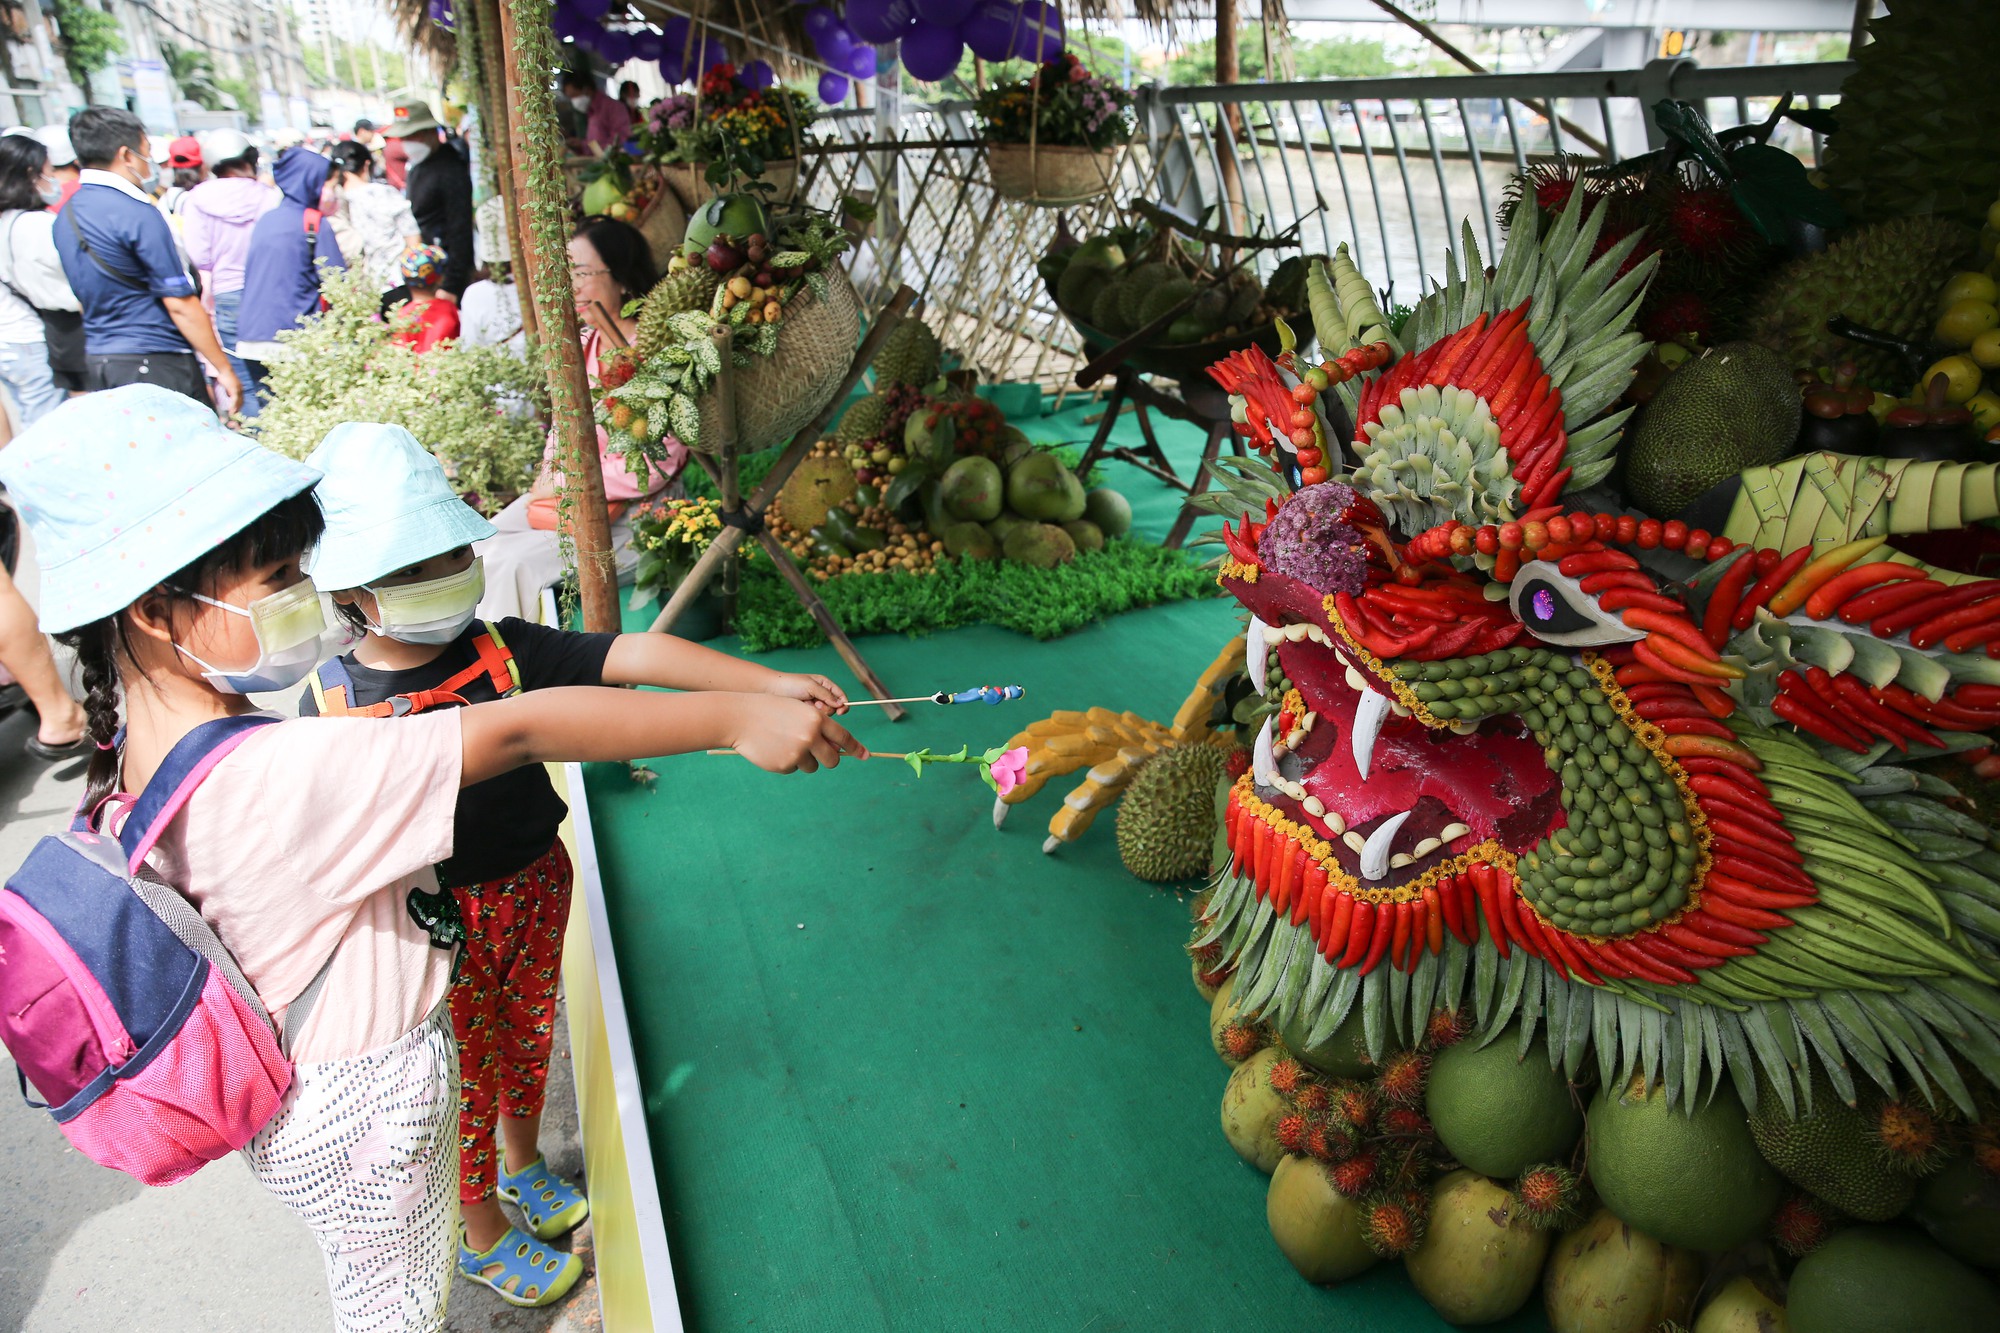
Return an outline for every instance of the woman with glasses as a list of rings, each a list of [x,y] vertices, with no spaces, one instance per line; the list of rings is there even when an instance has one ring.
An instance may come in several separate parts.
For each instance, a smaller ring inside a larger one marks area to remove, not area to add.
[[[615,350],[632,346],[639,322],[622,314],[625,305],[649,293],[657,277],[647,242],[634,226],[600,215],[584,220],[568,245],[574,298],[586,370],[593,384],[599,380],[602,359]],[[541,591],[561,577],[563,567],[557,538],[556,441],[552,432],[542,467],[531,490],[492,519],[498,534],[477,546],[485,568],[486,592],[477,612],[488,621],[507,616],[535,619]],[[623,450],[613,446],[604,428],[598,427],[597,443],[611,525],[611,544],[621,582],[629,581],[637,564],[626,509],[673,487],[686,461],[686,449],[669,436],[664,462],[650,464],[642,475],[629,469]]]

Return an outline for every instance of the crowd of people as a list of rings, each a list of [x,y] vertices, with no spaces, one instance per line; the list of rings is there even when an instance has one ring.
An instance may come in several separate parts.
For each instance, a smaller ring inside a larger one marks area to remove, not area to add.
[[[291,1047],[293,1090],[243,1151],[257,1177],[305,1220],[323,1249],[338,1327],[437,1328],[453,1269],[519,1305],[547,1305],[577,1281],[581,1264],[550,1244],[589,1212],[583,1191],[549,1171],[537,1141],[571,871],[556,833],[564,813],[542,761],[634,758],[728,745],[773,771],[812,770],[860,750],[831,718],[847,701],[827,679],[774,672],[663,635],[573,635],[533,623],[543,589],[559,577],[554,440],[529,491],[488,522],[454,493],[439,462],[403,427],[360,420],[334,429],[304,465],[255,444],[255,420],[290,331],[315,315],[327,268],[364,271],[419,356],[455,340],[521,348],[520,299],[507,279],[505,239],[477,235],[469,146],[418,100],[325,146],[218,129],[158,145],[130,112],[90,107],[63,125],[0,135],[0,665],[39,717],[27,749],[44,760],[90,757],[83,812],[107,833],[144,802],[118,801],[213,743],[196,792],[151,843],[153,868],[198,907]],[[646,241],[630,224],[592,217],[568,246],[586,366],[634,338],[624,310],[658,279]],[[635,475],[600,432],[599,445],[622,569],[632,566],[624,508],[674,485],[684,454]],[[615,98],[570,75],[565,124],[584,145],[628,134],[638,89]],[[39,616],[7,575],[22,522],[40,560]],[[248,698],[304,684],[299,721],[280,722]],[[75,655],[83,698],[77,699],[44,633]],[[271,722],[224,746],[211,723]],[[660,685],[680,695],[611,692],[611,685]]]

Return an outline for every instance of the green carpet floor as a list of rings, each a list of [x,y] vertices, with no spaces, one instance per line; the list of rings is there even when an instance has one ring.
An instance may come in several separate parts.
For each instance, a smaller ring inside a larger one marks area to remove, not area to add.
[[[1265,1178],[1236,1159],[1217,1123],[1226,1070],[1213,1054],[1185,955],[1187,895],[1140,884],[1119,867],[1108,815],[1078,844],[1051,858],[1039,850],[1060,784],[992,827],[990,794],[971,769],[935,768],[919,780],[900,762],[851,763],[817,776],[771,777],[730,756],[657,761],[658,785],[641,789],[614,766],[593,768],[587,782],[683,1308],[691,1330],[1048,1330],[1052,1332],[1443,1329],[1394,1263],[1335,1290],[1307,1286],[1274,1248],[1264,1221]],[[876,749],[989,747],[1049,711],[1101,704],[1166,719],[1237,624],[1233,603],[1211,599],[1134,611],[1046,644],[986,626],[921,639],[873,636],[859,646],[899,695],[988,682],[1025,685],[1021,704],[921,709],[898,725],[861,710],[853,730]],[[1132,469],[1112,464],[1106,478],[1132,496],[1142,529],[1158,539],[1176,511],[1171,493]],[[760,656],[776,667],[847,674],[826,648]],[[1066,415],[1030,424],[1040,439],[1076,438],[1082,428]],[[1178,466],[1199,449],[1182,431],[1172,436]],[[1541,1327],[1537,1305],[1509,1326]]]

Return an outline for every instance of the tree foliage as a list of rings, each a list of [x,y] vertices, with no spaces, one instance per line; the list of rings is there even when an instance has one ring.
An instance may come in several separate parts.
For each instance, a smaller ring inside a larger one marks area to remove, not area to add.
[[[1383,76],[1397,72],[1397,67],[1388,59],[1382,41],[1375,39],[1338,38],[1318,40],[1296,40],[1291,43],[1298,78],[1302,80]],[[1191,44],[1168,62],[1168,82],[1179,85],[1213,84],[1216,76],[1215,40],[1211,37]],[[1255,33],[1246,33],[1239,45],[1239,79],[1247,83],[1266,79],[1264,46]]]
[[[83,0],[52,0],[51,9],[63,41],[63,58],[73,80],[80,85],[87,83],[91,75],[109,65],[113,57],[125,49],[124,39],[117,19],[112,15],[89,5]]]

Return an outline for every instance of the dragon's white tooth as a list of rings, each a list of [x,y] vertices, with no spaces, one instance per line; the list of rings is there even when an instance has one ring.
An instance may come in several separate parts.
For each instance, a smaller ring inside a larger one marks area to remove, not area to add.
[[[1287,638],[1294,642],[1302,641],[1308,638],[1313,627],[1310,623],[1294,623],[1286,628]]]
[[[1358,854],[1364,850],[1367,841],[1357,832],[1348,831],[1343,835],[1343,842]]]
[[[1338,811],[1328,810],[1323,817],[1324,822],[1331,832],[1337,835],[1343,834],[1347,831],[1345,820]]]
[[[1386,696],[1371,690],[1363,690],[1356,708],[1351,740],[1353,757],[1359,776],[1364,780],[1369,776],[1373,750],[1383,722],[1388,714],[1390,701]]]
[[[1408,717],[1412,715],[1411,710],[1400,702],[1392,699],[1389,704],[1390,710],[1395,716],[1402,717]]]
[[[1411,854],[1413,859],[1420,858],[1427,856],[1436,851],[1443,845],[1441,839],[1433,837],[1421,840],[1412,850]]]
[[[993,809],[993,824],[996,829],[1001,828],[1005,823],[1010,807],[1003,798],[996,797]]]
[[[1368,686],[1366,680],[1353,666],[1347,666],[1345,674],[1346,683],[1358,693],[1368,693]]]
[[[1452,732],[1458,735],[1471,735],[1480,728],[1480,722],[1475,720],[1453,720],[1448,724]]]
[[[1344,668],[1349,667],[1352,665],[1344,654],[1336,646],[1334,653],[1337,662]]]
[[[1306,812],[1316,818],[1323,817],[1326,813],[1326,807],[1316,796],[1308,795],[1302,798],[1302,805]]]
[[[1332,647],[1332,641],[1325,631],[1316,624],[1307,624],[1308,637],[1313,642],[1321,646]]]
[[[1245,658],[1247,674],[1260,695],[1268,694],[1267,654],[1266,625],[1260,618],[1253,614],[1250,619],[1246,634],[1246,651]]]
[[[1359,874],[1364,880],[1380,880],[1390,867],[1390,850],[1394,837],[1413,812],[1406,810],[1387,819],[1368,836],[1360,850]]]
[[[1276,776],[1276,760],[1273,736],[1273,717],[1267,715],[1253,744],[1253,780],[1258,786],[1273,787]]]
[[[1390,856],[1388,864],[1390,869],[1400,869],[1412,864],[1415,858],[1411,854],[1395,853]]]
[[[1063,840],[1057,836],[1051,835],[1043,843],[1042,850],[1044,854],[1054,854],[1063,844]]]
[[[1460,821],[1448,825],[1440,832],[1439,837],[1443,843],[1449,843],[1470,833],[1469,827]]]
[[[1309,733],[1313,728],[1317,720],[1317,714],[1309,711],[1300,722],[1300,730]]]

